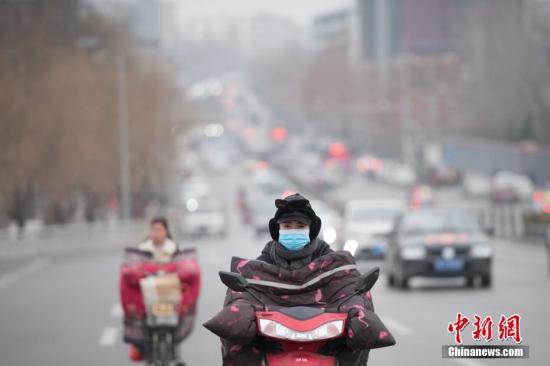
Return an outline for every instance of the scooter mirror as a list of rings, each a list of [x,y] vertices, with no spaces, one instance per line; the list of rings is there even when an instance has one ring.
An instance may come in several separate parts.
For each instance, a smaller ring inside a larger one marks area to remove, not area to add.
[[[248,288],[249,284],[245,278],[239,274],[232,272],[220,271],[219,274],[221,281],[229,288],[235,291],[239,291],[241,292]]]
[[[380,271],[379,267],[375,267],[368,272],[361,276],[361,277],[357,284],[355,289],[357,293],[365,293],[369,291],[374,286],[378,279]]]

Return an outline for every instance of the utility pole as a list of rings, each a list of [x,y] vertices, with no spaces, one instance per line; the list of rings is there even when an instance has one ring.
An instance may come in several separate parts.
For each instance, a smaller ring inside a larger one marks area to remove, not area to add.
[[[122,220],[131,218],[131,210],[132,204],[131,200],[130,179],[129,156],[129,142],[128,119],[127,77],[126,62],[126,58],[122,50],[116,57],[117,71],[118,117],[119,139],[120,179],[120,191],[121,213]]]
[[[376,9],[375,13],[376,41],[376,48],[375,52],[379,78],[382,83],[384,90],[386,90],[388,85],[388,62],[390,55],[390,16],[388,0],[375,0]]]
[[[401,148],[402,158],[404,162],[413,163],[415,150],[414,145],[413,133],[415,132],[412,127],[411,106],[410,96],[411,90],[409,67],[409,58],[403,54],[398,62],[399,72],[399,79],[401,86],[402,93],[401,97],[400,112],[401,140]]]

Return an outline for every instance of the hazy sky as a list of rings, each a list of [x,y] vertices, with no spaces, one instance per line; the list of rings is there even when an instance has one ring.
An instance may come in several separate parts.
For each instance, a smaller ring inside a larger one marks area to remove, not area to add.
[[[344,7],[353,2],[353,0],[174,0],[179,6],[179,13],[183,19],[187,19],[207,15],[227,15],[231,16],[248,15],[260,12],[269,12],[288,16],[303,24],[307,23],[317,14],[326,10],[336,9]]]

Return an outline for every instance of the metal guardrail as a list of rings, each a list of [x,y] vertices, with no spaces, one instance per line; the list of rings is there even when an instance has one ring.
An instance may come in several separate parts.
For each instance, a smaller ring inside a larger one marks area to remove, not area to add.
[[[69,251],[79,249],[89,249],[102,247],[130,245],[141,241],[147,233],[148,226],[146,220],[130,220],[124,221],[114,220],[110,221],[92,223],[76,222],[65,225],[50,225],[30,227],[20,235],[13,227],[0,230],[0,257],[11,256],[16,256],[20,253],[24,254]]]
[[[505,238],[516,239],[523,238],[525,233],[523,217],[525,210],[523,207],[516,205],[487,205],[480,208],[477,213],[478,220],[483,228],[492,228],[494,236],[498,238]]]

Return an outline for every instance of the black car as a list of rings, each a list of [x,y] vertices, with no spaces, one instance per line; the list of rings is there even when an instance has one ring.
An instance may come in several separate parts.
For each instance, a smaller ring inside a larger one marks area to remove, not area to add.
[[[397,219],[393,231],[389,234],[387,260],[388,282],[389,286],[396,286],[404,289],[408,287],[410,278],[415,276],[436,277],[465,277],[468,286],[473,286],[476,278],[480,278],[482,287],[489,287],[491,283],[492,248],[487,237],[482,231],[477,223],[467,214],[451,210],[430,209],[426,210],[409,211]]]

